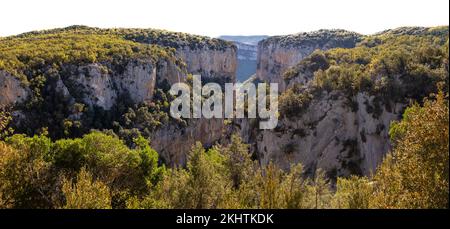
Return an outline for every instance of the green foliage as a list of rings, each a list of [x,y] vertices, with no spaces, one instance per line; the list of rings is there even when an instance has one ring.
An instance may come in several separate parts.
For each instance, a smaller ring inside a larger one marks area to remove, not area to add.
[[[280,95],[279,100],[279,104],[280,114],[285,117],[298,117],[302,115],[306,111],[312,100],[314,98],[312,94],[307,91],[303,90],[296,85],[293,87],[288,89]]]
[[[300,61],[296,66],[289,69],[284,73],[283,77],[285,80],[289,80],[298,76],[299,75],[310,75],[316,71],[320,70],[324,70],[328,68],[329,68],[329,61],[325,55],[323,51],[317,50],[314,51],[314,52]]]
[[[88,107],[80,102],[85,94],[77,85],[69,80],[64,82],[74,98],[68,98],[59,88],[60,80],[66,77],[80,74],[80,66],[95,63],[105,72],[120,73],[128,63],[141,61],[150,62],[155,66],[164,61],[177,65],[183,72],[185,65],[180,59],[176,57],[174,48],[161,46],[155,42],[145,43],[125,37],[132,36],[133,32],[141,33],[137,30],[103,30],[92,28],[75,26],[63,29],[35,32],[0,39],[0,71],[6,71],[21,79],[23,86],[29,88],[31,93],[28,99],[22,103],[17,105],[16,110],[21,110],[26,119],[11,124],[17,132],[31,135],[38,134],[41,128],[48,128],[50,138],[55,139],[66,137],[80,137],[94,129],[113,129],[112,123],[121,121],[123,115],[128,122],[129,108],[137,115],[137,120],[130,119],[137,124],[121,124],[125,128],[143,125],[140,131],[148,137],[148,132],[168,121],[168,97],[159,88],[155,93],[155,103],[146,105],[132,104],[126,95],[119,95],[118,101],[109,112],[97,107]],[[153,36],[167,33],[157,32]],[[174,42],[179,38],[173,37]],[[146,122],[151,118],[151,122]]]
[[[284,207],[291,209],[295,209],[308,208],[309,206],[309,202],[308,198],[310,198],[311,194],[309,187],[309,180],[304,178],[303,169],[302,164],[298,164],[291,167],[290,172],[286,175],[281,184],[281,188],[283,191],[283,196],[282,201]]]
[[[205,48],[215,50],[224,50],[231,47],[235,47],[232,43],[224,40],[191,34],[178,32],[173,32],[165,30],[152,29],[122,28],[104,29],[78,25],[69,26],[69,27],[47,30],[29,32],[16,36],[14,36],[19,38],[40,35],[52,34],[71,33],[83,35],[99,34],[100,35],[110,35],[117,36],[122,38],[140,43],[150,44],[154,44],[162,46],[176,48],[176,49],[181,48],[200,49]]]
[[[62,190],[59,183],[61,173],[68,179],[79,173],[83,169],[92,175],[94,179],[107,186],[111,193],[111,202],[117,204],[112,206],[116,208],[125,207],[126,197],[125,192],[133,195],[145,193],[160,181],[166,168],[158,165],[158,153],[151,148],[146,140],[141,137],[135,138],[135,149],[130,149],[116,137],[97,132],[93,132],[78,139],[66,139],[53,142],[46,136],[35,136],[31,138],[23,135],[14,135],[6,139],[7,146],[2,142],[2,154],[0,168],[0,179],[2,184],[0,190],[2,200],[6,200],[1,206],[20,208],[53,208],[60,207],[58,204],[63,195]],[[77,192],[75,187],[72,191]],[[75,207],[78,205],[69,205]]]
[[[337,190],[335,194],[335,204],[337,208],[363,209],[369,208],[369,204],[373,193],[372,185],[368,179],[369,178],[363,177],[352,176],[346,179],[344,178],[338,178],[337,183]]]
[[[214,164],[215,164],[205,152],[201,144],[198,142],[192,149],[189,155],[189,159],[187,164],[187,168],[190,176],[187,183],[187,191],[191,201],[193,202],[188,204],[192,208],[214,208],[218,207],[224,195],[224,190],[229,184],[223,181],[223,176],[215,169]]]
[[[390,132],[395,146],[391,155],[387,157],[378,170],[374,178],[375,186],[374,199],[372,205],[376,208],[448,208],[449,182],[449,147],[448,136],[449,132],[448,128],[449,124],[448,102],[442,92],[437,95],[435,100],[425,100],[423,108],[416,104],[406,110],[404,115],[404,119],[400,122],[393,124]]]
[[[166,169],[158,165],[158,156],[143,137],[134,138],[135,149],[128,148],[117,137],[95,132],[78,139],[69,139],[53,142],[47,137],[43,135],[30,138],[23,135],[15,135],[6,139],[7,144],[0,142],[0,207],[5,208],[186,208],[442,208],[448,207],[448,102],[440,93],[435,101],[429,100],[425,101],[424,106],[414,105],[405,112],[405,118],[390,129],[395,141],[393,152],[387,156],[372,178],[352,176],[348,178],[338,178],[335,191],[330,185],[324,173],[319,168],[310,178],[306,176],[300,164],[291,166],[289,170],[282,170],[271,162],[265,166],[258,166],[251,158],[246,144],[236,135],[232,136],[230,144],[223,146],[217,145],[206,151],[199,142],[194,145],[188,155],[186,168],[174,168]]]
[[[354,47],[357,42],[361,40],[362,35],[356,33],[343,30],[318,30],[318,31],[306,33],[300,33],[287,36],[273,36],[263,40],[259,43],[263,46],[272,43],[276,41],[282,46],[323,46],[326,44],[331,47],[344,47],[349,48]]]
[[[51,175],[50,163],[45,160],[45,153],[48,148],[48,140],[44,137],[35,137],[32,139],[26,139],[25,137],[15,135],[13,147],[0,142],[0,208],[47,208],[51,207],[53,203],[52,194],[52,190],[55,183]],[[21,147],[21,150],[15,149]]]
[[[62,191],[64,195],[65,199],[65,204],[63,208],[68,209],[111,209],[111,198],[109,188],[104,184],[100,181],[95,181],[90,173],[86,169],[82,168],[76,178],[76,182],[73,182],[66,178],[63,179],[62,184]]]
[[[426,99],[422,106],[416,103],[406,110],[402,120],[391,125],[390,132],[393,149],[372,177],[358,177],[338,178],[335,189],[320,169],[312,173],[305,173],[300,163],[284,170],[272,162],[262,166],[252,160],[248,145],[237,135],[232,135],[230,143],[205,149],[199,142],[188,152],[186,167],[166,168],[160,165],[158,153],[149,146],[148,139],[154,129],[168,122],[167,110],[170,99],[165,90],[158,89],[151,104],[131,105],[125,97],[112,109],[116,114],[95,108],[91,109],[80,103],[69,105],[56,94],[47,93],[46,87],[55,83],[54,73],[59,72],[64,64],[110,62],[101,65],[107,68],[121,65],[122,61],[141,59],[156,61],[160,58],[171,58],[174,50],[146,44],[156,44],[178,48],[194,48],[214,47],[219,50],[229,46],[220,41],[164,31],[131,29],[100,29],[76,26],[57,30],[29,33],[0,40],[0,68],[22,77],[33,93],[25,111],[46,113],[36,120],[39,126],[25,123],[30,133],[43,133],[32,137],[13,135],[0,142],[0,208],[448,208],[448,176],[449,172],[448,149],[448,99],[440,92],[435,99]],[[355,47],[361,36],[343,31],[322,31],[310,38],[303,35],[292,36],[280,42],[295,42],[299,46],[311,42],[334,45],[338,43],[350,49],[336,49],[315,52],[285,74],[286,81],[304,77],[312,79],[310,85],[295,85],[280,96],[280,110],[283,116],[294,117],[307,109],[312,100],[324,92],[339,91],[351,98],[357,93],[365,92],[375,96],[368,112],[379,116],[381,104],[387,100],[406,103],[410,99],[419,101],[442,85],[443,91],[448,91],[448,28],[401,28],[365,38]],[[2,111],[0,115],[0,136],[7,127],[10,116]],[[73,111],[89,118],[78,123],[66,116]],[[111,126],[121,139],[110,130],[81,135],[93,128],[104,129]],[[353,153],[353,139],[344,144]],[[76,135],[80,138],[59,139]],[[352,160],[361,159],[358,154]],[[61,140],[52,141],[50,137]]]
[[[301,165],[295,165],[288,171],[284,171],[271,162],[266,166],[261,167],[251,160],[248,148],[237,135],[233,135],[230,143],[226,146],[215,146],[207,151],[199,144],[194,145],[188,157],[187,168],[174,168],[167,170],[161,182],[151,190],[149,194],[143,197],[134,197],[126,204],[130,208],[311,208],[318,207],[323,208],[327,206],[326,202],[331,198],[329,187],[322,172],[318,171],[316,179],[305,178]]]
[[[55,142],[51,153],[54,165],[58,168],[77,172],[84,166],[87,170],[99,178],[113,190],[130,189],[131,192],[141,192],[147,190],[147,186],[157,182],[160,178],[163,168],[158,166],[158,154],[149,146],[147,141],[140,137],[135,140],[136,149],[130,149],[120,140],[116,137],[96,132],[84,136],[80,139],[59,140]]]
[[[238,135],[234,134],[231,137],[231,142],[229,146],[223,149],[225,167],[229,172],[230,179],[232,180],[234,188],[239,188],[243,181],[248,180],[251,175],[253,167],[253,163],[251,159],[251,155],[249,154],[248,145],[242,142],[242,139]]]
[[[40,75],[45,74],[49,67],[54,67],[58,68],[65,64],[83,64],[103,62],[119,63],[125,59],[147,59],[155,62],[160,58],[174,58],[170,50],[153,45],[147,45],[138,43],[124,39],[116,35],[100,34],[83,34],[75,32],[65,31],[67,32],[55,33],[37,34],[24,36],[10,37],[0,40],[0,60],[2,60],[0,70],[5,70],[18,77],[22,77],[24,83]]]
[[[4,138],[4,137],[13,132],[12,128],[8,128],[8,125],[12,118],[11,117],[9,113],[10,112],[2,111],[0,109],[0,139]]]
[[[169,102],[173,99],[171,95],[167,92],[165,92],[160,89],[156,89],[155,94],[151,103],[147,104],[141,104],[128,107],[127,111],[123,114],[119,122],[117,122],[114,128],[119,135],[123,138],[128,138],[127,135],[134,134],[129,132],[133,129],[137,129],[142,136],[149,138],[155,130],[165,124],[169,123],[169,111],[170,107]]]
[[[448,27],[437,27],[435,28],[402,28],[366,37],[353,48],[337,48],[324,51],[316,51],[301,61],[285,73],[284,77],[288,82],[298,78],[309,81],[305,85],[301,84],[304,89],[300,90],[294,89],[296,93],[288,90],[280,96],[280,104],[284,106],[286,114],[280,114],[289,116],[291,108],[296,108],[297,104],[301,106],[304,102],[298,99],[291,99],[291,97],[307,97],[307,95],[301,96],[301,94],[311,94],[317,97],[324,92],[338,91],[345,95],[351,100],[358,92],[365,92],[379,99],[382,105],[394,102],[407,103],[411,100],[420,101],[431,93],[437,93],[437,84],[444,83],[443,89],[448,91]],[[291,109],[298,111],[299,109]]]

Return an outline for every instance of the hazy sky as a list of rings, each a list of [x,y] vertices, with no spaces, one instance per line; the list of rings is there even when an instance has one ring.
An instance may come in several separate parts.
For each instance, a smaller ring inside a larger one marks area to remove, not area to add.
[[[158,28],[211,36],[226,35],[241,35],[264,34],[270,35],[285,34],[323,29],[341,28],[367,34],[401,26],[432,26],[449,24],[449,0],[275,0],[124,0],[2,0],[0,4],[0,36],[6,36],[34,30],[63,27],[75,24],[99,27],[123,27]]]

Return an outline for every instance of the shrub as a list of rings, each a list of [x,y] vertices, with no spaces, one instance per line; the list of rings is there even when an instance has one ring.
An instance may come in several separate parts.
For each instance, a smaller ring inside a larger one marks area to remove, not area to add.
[[[90,173],[84,168],[82,168],[76,178],[76,181],[72,181],[68,178],[64,178],[62,184],[62,191],[64,195],[65,199],[65,204],[63,208],[68,209],[111,209],[111,199],[109,187],[100,181],[95,181]]]

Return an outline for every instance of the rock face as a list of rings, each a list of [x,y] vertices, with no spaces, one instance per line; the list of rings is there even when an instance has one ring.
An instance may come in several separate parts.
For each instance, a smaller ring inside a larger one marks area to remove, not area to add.
[[[151,102],[155,88],[156,80],[158,78],[156,66],[150,62],[135,60],[131,60],[124,66],[123,70],[119,72],[110,70],[110,66],[97,63],[83,66],[65,66],[56,84],[56,90],[59,90],[64,95],[69,97],[70,99],[79,101],[90,107],[99,107],[105,110],[110,110],[112,106],[116,104],[120,96],[126,96],[130,98],[132,102],[137,104],[145,102]],[[165,80],[165,75],[158,75]],[[159,72],[167,72],[166,68]],[[173,69],[170,71],[177,71]]]
[[[178,165],[185,165],[186,161],[186,156],[192,145],[199,141],[205,146],[211,146],[222,139],[224,133],[227,128],[224,124],[222,119],[207,119],[201,118],[197,119],[188,120],[187,125],[181,128],[176,124],[168,124],[156,130],[151,137],[151,146],[158,151],[163,160],[168,164],[173,166]],[[234,83],[236,79],[237,54],[235,46],[229,46],[222,49],[216,49],[206,46],[199,48],[192,48],[188,46],[183,46],[176,49],[176,55],[186,63],[186,71],[190,74],[201,74],[203,83],[213,81],[221,84],[228,83]],[[163,75],[168,76],[162,78],[169,78],[168,82],[172,84],[176,82],[180,82],[180,78],[174,78],[173,68],[169,68]]]
[[[357,110],[348,106],[347,98],[336,92],[322,94],[321,98],[313,101],[304,114],[297,117],[285,118],[281,119],[277,128],[272,131],[263,131],[258,133],[255,146],[262,164],[267,164],[271,161],[287,169],[289,164],[301,162],[305,167],[306,171],[312,174],[318,168],[325,170],[330,177],[345,176],[352,174],[369,175],[375,170],[390,147],[388,133],[390,122],[399,118],[405,106],[404,104],[394,104],[389,111],[383,107],[380,115],[369,114],[369,106],[373,106],[373,97],[363,93],[359,93],[353,99],[357,105]]]
[[[108,110],[116,103],[119,96],[127,94],[134,103],[151,102],[155,88],[156,80],[159,76],[161,80],[167,79],[170,81],[175,81],[171,78],[175,76],[185,77],[186,76],[171,64],[160,64],[165,67],[157,71],[155,63],[135,60],[130,60],[121,72],[111,71],[109,63],[102,64],[98,63],[78,66],[72,65],[63,66],[61,72],[53,76],[57,79],[55,86],[55,90],[65,97],[82,102],[90,107],[96,106]],[[10,106],[23,101],[27,98],[29,89],[22,86],[17,78],[8,73],[2,71],[0,74],[0,86],[2,87],[0,101],[0,106]]]
[[[315,49],[325,50],[338,47],[347,48],[352,48],[361,39],[361,35],[343,30],[319,30],[319,31],[308,33],[302,33],[285,36],[278,36],[270,37],[259,42],[258,44],[257,67],[256,75],[258,79],[273,83],[278,83],[280,92],[284,91],[286,87],[283,77],[284,72],[289,68],[293,66],[312,53]]]
[[[159,154],[166,163],[171,166],[184,165],[186,164],[187,154],[191,148],[197,141],[202,143],[206,147],[210,147],[216,143],[223,141],[230,129],[223,123],[223,119],[203,119],[192,119],[188,121],[187,125],[183,127],[173,124],[165,125],[154,132],[151,138],[151,145]]]
[[[206,47],[198,49],[192,49],[187,46],[176,50],[176,55],[179,57],[185,62],[188,73],[195,74],[201,74],[203,79],[214,79],[215,81],[224,83],[227,82],[235,82],[236,66],[237,66],[236,57],[236,49],[234,46],[228,47],[224,50],[213,50]]]
[[[347,176],[351,174],[369,175],[374,171],[390,148],[388,132],[391,121],[399,119],[406,105],[402,104],[391,104],[389,108],[379,107],[380,111],[375,114],[372,111],[374,106],[379,106],[374,101],[374,97],[364,93],[359,93],[351,98],[344,96],[340,91],[325,92],[320,96],[313,99],[303,113],[291,117],[281,116],[277,127],[273,130],[259,130],[256,125],[252,124],[253,120],[241,120],[234,123],[245,142],[251,143],[251,151],[257,155],[261,164],[265,165],[272,162],[286,169],[293,163],[303,163],[306,173],[312,175],[319,168],[324,169],[329,177]],[[303,69],[300,74],[286,80],[284,76],[285,72],[315,51],[316,49],[325,50],[338,47],[347,48],[353,48],[362,37],[358,34],[341,30],[322,30],[312,33],[302,33],[288,36],[270,37],[258,43],[258,66],[256,75],[257,79],[279,84],[280,93],[296,84],[306,89],[313,76],[314,69]]]
[[[27,89],[21,85],[20,81],[15,77],[8,73],[4,71],[0,71],[0,108],[4,108],[8,106],[14,106],[14,105],[23,101],[27,99],[29,93]]]
[[[150,107],[155,105],[152,100],[157,89],[167,90],[172,84],[186,81],[188,74],[200,74],[204,83],[213,81],[222,84],[235,82],[237,59],[237,49],[233,43],[217,39],[186,34],[152,30],[112,30],[84,27],[74,27],[61,30],[77,33],[78,29],[90,33],[107,34],[114,33],[134,42],[163,46],[160,51],[164,54],[154,53],[159,57],[151,58],[127,57],[123,59],[115,59],[90,64],[78,63],[66,63],[54,69],[50,67],[44,67],[40,70],[45,77],[45,86],[41,89],[45,94],[45,98],[49,103],[58,105],[62,110],[58,112],[58,118],[53,117],[51,111],[42,118],[54,123],[53,118],[66,120],[70,122],[81,122],[87,132],[95,123],[91,123],[91,117],[96,117],[102,121],[102,116],[111,112],[115,112],[121,107],[122,111],[129,106],[144,103]],[[181,128],[175,123],[170,122],[153,130],[151,136],[152,146],[160,152],[163,159],[170,165],[184,164],[191,145],[198,141],[202,142],[206,146],[210,146],[221,139],[222,131],[225,127],[222,119],[198,119],[188,121],[186,125]],[[17,76],[1,71],[0,76],[0,108],[19,105],[32,95],[30,88],[20,83]],[[13,124],[21,123],[24,130],[33,122],[31,116],[34,111],[24,112],[19,106],[13,109],[17,114]],[[121,114],[111,113],[112,120],[107,119],[111,127],[111,121],[121,121]],[[45,31],[41,33],[60,33],[57,29],[53,31]],[[107,125],[100,124],[100,128]]]

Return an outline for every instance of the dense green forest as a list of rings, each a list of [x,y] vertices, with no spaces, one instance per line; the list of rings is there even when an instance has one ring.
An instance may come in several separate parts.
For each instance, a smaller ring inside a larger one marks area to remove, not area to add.
[[[263,167],[251,156],[250,147],[237,135],[232,135],[230,143],[204,148],[200,142],[190,147],[186,166],[167,167],[156,151],[150,147],[150,133],[163,124],[172,121],[168,114],[168,104],[172,98],[167,93],[167,85],[158,85],[152,104],[129,104],[125,98],[109,112],[100,109],[90,110],[80,103],[70,105],[44,89],[52,83],[52,76],[67,64],[107,63],[105,71],[120,69],[126,61],[146,59],[156,63],[160,60],[167,59],[174,62],[183,70],[184,63],[175,56],[175,48],[198,48],[223,49],[230,44],[220,40],[156,30],[124,29],[101,29],[76,26],[68,28],[28,33],[12,37],[0,38],[0,69],[13,74],[32,90],[31,99],[20,105],[24,112],[34,115],[32,121],[24,126],[11,125],[13,115],[8,110],[0,111],[0,208],[448,208],[449,182],[448,46],[448,27],[425,29],[397,29],[362,38],[356,47],[340,48],[315,52],[287,71],[284,77],[287,83],[299,76],[311,78],[308,85],[296,84],[280,96],[280,116],[295,118],[308,108],[309,102],[322,96],[322,92],[337,91],[347,96],[351,105],[354,94],[361,92],[368,93],[376,98],[377,104],[369,113],[376,116],[380,106],[388,107],[395,102],[409,104],[400,121],[391,124],[389,133],[393,147],[375,173],[366,177],[353,176],[340,177],[334,182],[319,168],[312,176],[306,176],[301,164],[293,164],[285,171],[272,163]],[[85,115],[83,120],[75,122],[66,118],[74,109]],[[351,40],[357,39],[354,34],[337,31]],[[317,39],[314,35],[305,39]]]

